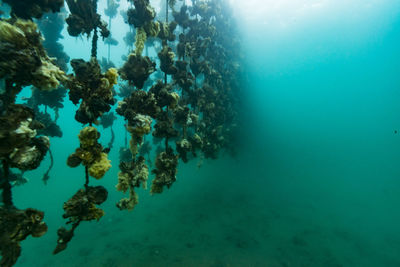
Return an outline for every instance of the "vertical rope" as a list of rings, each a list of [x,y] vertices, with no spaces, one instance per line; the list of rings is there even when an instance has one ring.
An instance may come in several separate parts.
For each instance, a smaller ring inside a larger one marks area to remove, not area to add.
[[[108,144],[108,148],[111,150],[112,149],[115,138],[115,134],[112,126],[110,127],[111,129],[111,138]]]
[[[97,44],[98,38],[97,29],[97,25],[95,29],[94,27],[94,33],[92,41],[91,57],[97,58]],[[92,4],[93,10],[93,14],[96,14],[97,12],[97,0],[93,0],[93,6]]]
[[[2,194],[3,202],[6,208],[10,208],[13,207],[12,194],[11,185],[9,181],[9,169],[8,162],[5,160],[2,161],[4,176],[5,180],[2,186],[3,191]]]
[[[50,161],[50,165],[47,170],[43,176],[43,178],[42,179],[45,184],[47,184],[47,180],[48,181],[50,177],[49,174],[52,169],[54,164],[54,160],[51,149],[49,147],[48,153],[49,151]]]
[[[125,148],[127,148],[127,130],[126,128],[125,130],[125,136],[124,140]],[[126,125],[125,123],[125,129],[126,127]]]
[[[97,43],[98,39],[97,28],[94,29],[94,33],[93,37],[92,42],[91,57],[97,58]]]
[[[167,152],[168,148],[168,137],[166,137],[165,142],[165,149]]]
[[[110,43],[108,43],[108,62],[110,62],[110,47],[111,47]],[[109,17],[109,30],[111,34],[111,17]]]
[[[88,168],[89,167],[85,166],[85,183],[84,185],[87,192],[88,189],[89,179]]]
[[[88,168],[89,167],[85,166],[85,183],[84,185],[87,192],[89,181],[89,177]],[[90,121],[89,126],[92,127],[92,123]]]
[[[168,5],[169,1],[167,0],[166,1],[166,22],[168,25]],[[167,84],[167,75],[165,72],[164,79],[164,83]],[[165,41],[166,43],[167,46],[167,40]]]
[[[166,23],[168,23],[168,6],[169,2],[170,1],[166,0]]]
[[[168,25],[168,11],[169,5],[168,7],[169,0],[166,0],[166,22]],[[168,150],[168,137],[166,137],[165,142],[165,148],[167,152]],[[165,73],[165,75],[164,80],[166,86],[167,83],[167,73]],[[167,107],[167,117],[168,115],[168,111],[169,113],[168,105]],[[168,41],[166,40],[165,42],[167,46]]]

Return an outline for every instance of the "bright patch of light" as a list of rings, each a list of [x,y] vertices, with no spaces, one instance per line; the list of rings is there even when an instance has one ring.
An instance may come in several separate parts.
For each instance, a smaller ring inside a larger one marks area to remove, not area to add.
[[[253,21],[261,22],[268,25],[273,24],[279,26],[284,27],[296,22],[296,20],[305,15],[314,13],[323,10],[329,1],[330,0],[245,0],[247,1],[239,0],[230,0],[231,3],[237,15],[246,22],[255,22]]]
[[[394,0],[244,0],[229,0],[234,10],[237,17],[246,24],[250,25],[255,24],[268,26],[271,28],[278,29],[290,28],[304,22],[316,19],[316,21],[324,20],[324,18],[330,17],[339,21],[342,17],[352,18],[356,18],[360,16],[365,16],[367,13],[388,5],[393,4]]]

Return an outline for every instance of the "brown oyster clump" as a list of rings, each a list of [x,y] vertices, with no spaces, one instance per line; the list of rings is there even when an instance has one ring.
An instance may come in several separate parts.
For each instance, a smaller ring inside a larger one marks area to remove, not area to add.
[[[42,37],[35,23],[29,20],[13,19],[0,20],[0,79],[5,79],[5,92],[0,92],[0,99],[5,106],[15,102],[15,96],[19,93],[23,86],[33,85],[42,90],[49,91],[56,88],[67,79],[66,74],[54,64],[47,54],[42,44]]]
[[[13,104],[8,106],[8,108],[3,116],[0,116],[0,160],[6,161],[10,167],[17,168],[21,170],[32,170],[38,167],[46,154],[50,146],[49,139],[45,136],[37,137],[37,130],[44,126],[34,119],[34,112],[29,108],[22,105]]]
[[[101,186],[88,186],[84,189],[81,189],[76,192],[71,199],[64,203],[63,207],[64,211],[63,218],[68,219],[68,224],[72,224],[72,228],[68,230],[64,227],[59,228],[57,233],[58,235],[57,245],[52,254],[56,254],[66,249],[69,242],[74,235],[74,231],[81,221],[85,221],[98,220],[104,215],[104,211],[96,206],[101,204],[107,200],[108,194],[107,190]]]
[[[3,0],[3,2],[11,6],[11,14],[15,16],[20,18],[27,19],[35,18],[37,19],[41,18],[44,13],[55,12],[60,12],[60,10],[64,5],[64,0],[45,0],[47,1],[39,0]]]
[[[117,207],[122,210],[133,210],[138,202],[138,196],[134,190],[135,187],[143,186],[145,190],[147,187],[147,181],[149,173],[148,168],[143,157],[138,157],[138,159],[129,163],[122,162],[120,165],[121,170],[118,175],[118,184],[116,185],[116,189],[124,193],[129,190],[129,198],[123,198],[117,203]]]
[[[0,262],[0,266],[5,267],[13,266],[16,262],[21,252],[21,247],[20,242],[26,239],[30,235],[33,237],[42,237],[47,231],[47,225],[43,222],[44,212],[29,208],[25,210],[14,209],[16,208],[8,209],[4,207],[0,207],[0,249],[2,258]]]
[[[101,179],[105,174],[111,167],[110,161],[102,146],[98,141],[100,134],[97,129],[91,126],[89,126],[82,129],[78,135],[80,142],[80,147],[75,150],[75,152],[68,157],[67,162],[68,166],[72,167],[76,167],[82,164],[88,168],[88,174],[97,179]]]
[[[66,0],[68,6],[71,13],[66,20],[68,26],[67,30],[70,35],[75,37],[81,34],[86,34],[88,35],[97,28],[100,28],[101,34],[103,38],[107,38],[110,34],[110,33],[107,27],[107,23],[100,19],[100,15],[96,13],[97,11],[97,1],[77,0]]]
[[[156,176],[152,182],[151,191],[149,191],[153,194],[158,193],[163,193],[163,188],[165,185],[168,189],[176,180],[177,169],[178,161],[178,156],[174,154],[172,149],[170,148],[166,150],[168,151],[164,151],[157,155],[156,162],[155,161],[156,169],[151,170]]]
[[[135,86],[140,89],[144,88],[143,87],[145,82],[149,77],[155,70],[156,64],[151,61],[149,57],[143,57],[140,55],[136,55],[135,53],[131,53],[128,58],[123,67],[119,71],[122,79],[127,80],[130,84]]]
[[[101,73],[101,69],[98,61],[93,57],[88,63],[81,59],[77,59],[71,60],[71,64],[76,75],[70,75],[70,79],[67,83],[67,87],[69,88],[69,99],[75,104],[79,104],[80,100],[82,100],[79,108],[75,116],[76,120],[84,124],[89,123],[93,123],[104,113],[109,111],[114,103],[113,92],[112,90],[114,85],[117,84],[117,79],[118,75],[116,69],[111,68],[105,73]]]

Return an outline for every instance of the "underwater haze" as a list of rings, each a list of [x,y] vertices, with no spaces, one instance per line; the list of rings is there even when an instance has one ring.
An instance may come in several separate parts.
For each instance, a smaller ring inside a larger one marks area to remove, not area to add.
[[[22,253],[15,266],[58,266],[62,267],[83,266],[214,266],[319,267],[400,267],[400,49],[400,2],[395,0],[350,0],[346,1],[320,0],[245,1],[230,0],[242,39],[242,55],[245,61],[246,83],[242,85],[243,100],[241,133],[236,158],[224,153],[216,160],[205,160],[199,169],[197,160],[179,164],[177,182],[162,194],[150,196],[148,191],[139,191],[140,202],[132,212],[118,210],[114,205],[123,195],[114,190],[118,174],[118,148],[124,145],[124,123],[121,117],[115,121],[116,140],[109,156],[113,166],[101,181],[90,181],[94,185],[101,184],[109,190],[108,200],[102,205],[106,215],[97,222],[85,222],[80,225],[66,251],[52,256],[57,239],[57,228],[64,223],[62,205],[82,184],[82,168],[67,168],[66,159],[79,144],[77,137],[82,125],[73,119],[77,107],[66,99],[58,121],[63,131],[63,138],[51,138],[55,166],[46,187],[40,179],[50,163],[47,156],[38,169],[25,173],[30,182],[13,189],[15,205],[22,208],[37,207],[44,211],[49,231],[41,238],[28,238],[22,242]],[[71,38],[64,28],[61,42],[69,57],[89,59],[91,42],[84,38]],[[110,52],[116,66],[124,64],[121,56],[127,52],[122,39],[129,27],[119,15],[112,22],[113,37],[121,43]],[[107,46],[99,42],[98,58],[107,57]],[[104,129],[99,142],[106,144],[112,136]],[[99,1],[99,11],[104,11],[105,1]],[[31,90],[25,89],[20,96],[28,96]],[[161,1],[151,1],[156,7]],[[128,5],[121,0],[122,8]]]
[[[253,122],[246,139],[252,152],[248,157],[255,167],[247,178],[249,189],[263,211],[267,211],[263,228],[267,235],[262,242],[267,266],[400,266],[399,249],[400,232],[398,227],[400,197],[399,134],[400,60],[400,3],[396,1],[268,1],[272,6],[257,4],[266,8],[250,9],[250,1],[237,11],[239,15],[247,15],[242,24],[250,83],[247,89],[249,104],[248,118]]]

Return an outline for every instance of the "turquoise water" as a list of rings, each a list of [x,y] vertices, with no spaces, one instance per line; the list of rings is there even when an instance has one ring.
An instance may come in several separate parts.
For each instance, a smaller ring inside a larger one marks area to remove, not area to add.
[[[14,189],[15,205],[21,208],[34,207],[45,211],[49,232],[41,238],[29,238],[22,243],[22,254],[15,266],[308,266],[400,266],[400,232],[399,228],[400,184],[399,150],[400,136],[394,132],[400,130],[400,4],[396,1],[338,2],[334,5],[328,1],[322,1],[327,7],[309,13],[305,12],[283,23],[275,21],[279,14],[269,21],[268,17],[246,20],[241,12],[236,12],[243,35],[244,53],[249,81],[244,87],[246,107],[242,110],[247,122],[242,125],[241,147],[237,158],[233,159],[226,155],[215,161],[205,160],[200,169],[195,161],[180,165],[177,182],[167,191],[160,195],[149,196],[148,191],[139,190],[140,203],[133,212],[120,212],[114,205],[122,195],[113,190],[116,183],[119,147],[123,145],[123,122],[120,118],[114,125],[117,137],[110,155],[113,167],[101,181],[92,181],[93,185],[102,184],[110,191],[109,198],[102,206],[107,214],[98,222],[84,222],[77,229],[68,249],[57,255],[51,255],[57,240],[56,229],[64,224],[62,204],[83,185],[83,167],[73,169],[66,167],[65,160],[78,144],[77,135],[81,127],[71,116],[76,109],[66,100],[59,121],[63,128],[64,138],[52,138],[55,163],[48,185],[44,186],[40,178],[50,162],[46,159],[37,170],[26,173],[30,183]],[[90,49],[87,41],[66,37],[63,41],[70,58],[83,57],[87,59]],[[118,66],[121,50],[113,48],[112,56]],[[106,144],[110,137],[108,128],[101,138],[101,143]],[[115,20],[113,27],[122,32],[123,23]],[[99,57],[106,54],[106,48],[100,46]]]

